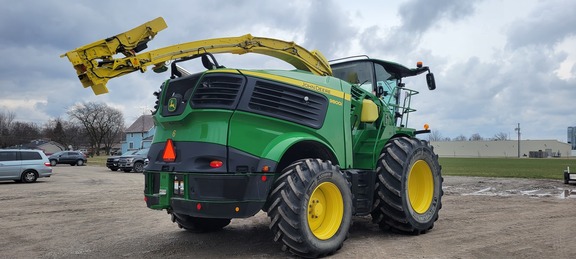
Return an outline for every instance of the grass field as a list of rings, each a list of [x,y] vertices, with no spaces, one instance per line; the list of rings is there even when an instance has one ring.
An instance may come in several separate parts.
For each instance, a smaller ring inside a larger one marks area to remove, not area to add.
[[[106,163],[106,158],[107,160],[108,156],[102,155],[100,156],[88,157],[88,164],[91,165],[96,166],[100,166],[104,167]]]
[[[461,176],[503,177],[520,178],[560,179],[563,179],[563,172],[568,165],[572,170],[576,171],[576,159],[543,158],[545,159],[528,158],[451,158],[441,157],[439,161],[442,167],[442,175]],[[98,166],[105,166],[107,156],[88,157],[88,164]]]
[[[576,159],[544,158],[540,159],[536,158],[444,158],[440,157],[439,161],[442,166],[442,175],[463,176],[501,177],[524,178],[555,179],[563,179],[563,172],[568,165],[572,170],[576,170]]]

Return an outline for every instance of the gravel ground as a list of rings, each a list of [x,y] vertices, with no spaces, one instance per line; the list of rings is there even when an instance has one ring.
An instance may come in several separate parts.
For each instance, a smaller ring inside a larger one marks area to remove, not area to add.
[[[269,220],[263,212],[247,219],[235,219],[223,231],[205,234],[192,234],[178,228],[165,212],[147,209],[143,198],[143,174],[112,172],[102,167],[89,166],[77,167],[60,165],[54,168],[54,175],[32,184],[20,184],[8,181],[0,183],[0,258],[256,258],[293,258],[290,254],[281,251],[281,246],[274,242],[268,227]],[[331,258],[576,258],[576,185],[564,185],[562,181],[463,177],[445,177],[443,207],[434,229],[425,235],[409,236],[383,231],[371,222],[370,217],[355,217],[345,246]]]

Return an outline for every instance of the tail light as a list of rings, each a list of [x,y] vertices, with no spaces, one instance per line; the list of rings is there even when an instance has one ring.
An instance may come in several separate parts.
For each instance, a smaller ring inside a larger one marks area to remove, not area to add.
[[[51,163],[49,162],[45,162],[44,165],[47,166],[51,166]]]
[[[219,160],[215,160],[211,161],[209,165],[211,166],[209,167],[216,168],[220,168],[223,164],[223,162]]]

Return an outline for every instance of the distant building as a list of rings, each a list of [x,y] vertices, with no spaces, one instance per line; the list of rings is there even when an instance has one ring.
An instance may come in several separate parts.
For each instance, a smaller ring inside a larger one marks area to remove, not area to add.
[[[126,140],[122,144],[122,153],[126,152],[130,150],[136,150],[144,148],[149,148],[152,142],[152,139],[155,133],[155,127],[152,115],[142,115],[129,127],[125,131],[126,136]]]
[[[504,141],[434,141],[430,143],[434,148],[435,153],[442,157],[518,157],[518,141],[512,140]],[[571,157],[571,145],[555,140],[520,140],[520,157],[527,157],[542,158],[551,157]]]
[[[37,149],[42,150],[45,154],[50,155],[57,152],[61,151],[66,150],[65,146],[57,142],[48,140],[40,139],[36,140],[33,140],[29,143],[13,146],[9,148],[26,149]]]
[[[571,150],[576,150],[576,127],[568,127],[567,132],[567,142],[571,144]]]

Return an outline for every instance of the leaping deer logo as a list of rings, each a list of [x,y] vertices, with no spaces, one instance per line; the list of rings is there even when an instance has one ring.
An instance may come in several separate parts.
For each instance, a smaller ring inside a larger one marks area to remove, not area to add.
[[[170,98],[168,104],[168,111],[170,112],[174,112],[176,110],[177,106],[177,99],[175,98]]]

